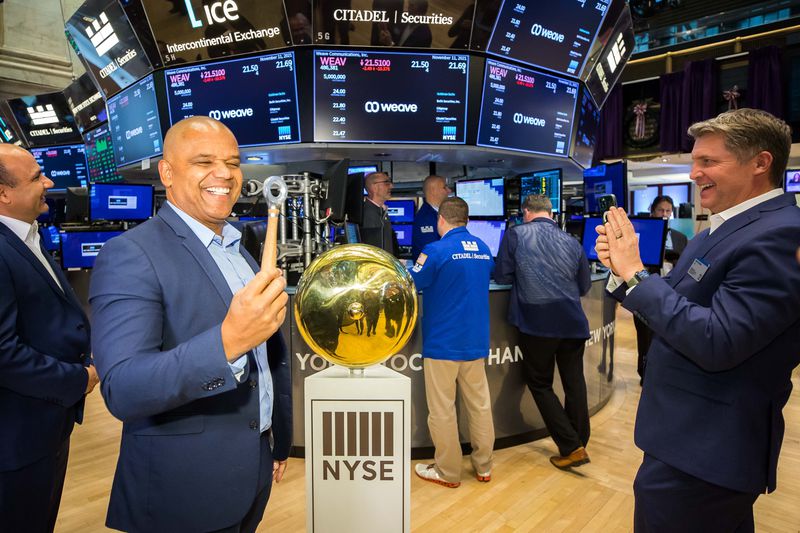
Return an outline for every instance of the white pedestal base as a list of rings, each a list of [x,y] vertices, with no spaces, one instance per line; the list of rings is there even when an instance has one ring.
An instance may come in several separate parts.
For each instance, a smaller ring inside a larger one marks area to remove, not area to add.
[[[346,368],[333,366],[305,379],[305,450],[307,509],[307,530],[314,533],[405,533],[410,531],[410,379],[380,364],[365,369],[362,376],[351,376]]]

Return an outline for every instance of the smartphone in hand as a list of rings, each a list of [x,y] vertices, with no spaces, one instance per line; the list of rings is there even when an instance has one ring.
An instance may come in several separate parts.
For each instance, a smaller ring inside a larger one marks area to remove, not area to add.
[[[603,223],[607,223],[608,212],[611,207],[617,206],[615,194],[606,194],[598,197],[597,201],[599,209],[602,213]]]

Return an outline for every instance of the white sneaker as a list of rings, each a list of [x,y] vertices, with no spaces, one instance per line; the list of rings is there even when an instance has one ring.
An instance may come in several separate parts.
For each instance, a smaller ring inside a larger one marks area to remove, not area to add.
[[[426,465],[427,464],[419,463],[415,465],[415,473],[424,480],[439,484],[449,488],[456,488],[460,486],[460,482],[448,482],[442,478],[436,469],[434,463]]]

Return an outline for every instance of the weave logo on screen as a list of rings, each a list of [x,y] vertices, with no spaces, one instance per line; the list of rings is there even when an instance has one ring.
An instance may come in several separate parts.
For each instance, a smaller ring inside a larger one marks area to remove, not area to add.
[[[394,103],[371,101],[367,101],[364,105],[364,110],[368,113],[388,112],[399,113],[415,113],[419,110],[417,104],[411,103]]]
[[[51,103],[44,105],[40,105],[27,107],[27,111],[33,125],[37,126],[41,125],[58,123],[59,121],[58,117]]]
[[[223,23],[227,21],[234,21],[239,19],[238,6],[234,0],[226,0],[222,1],[218,1],[202,6],[201,17],[204,15],[205,21],[209,26],[218,23]],[[203,26],[204,22],[201,18],[198,18],[190,0],[184,0],[192,28],[198,28]]]
[[[337,480],[391,481],[395,479],[394,439],[395,425],[395,413],[390,411],[322,411],[322,480]]]
[[[86,27],[85,31],[96,51],[99,56],[102,56],[109,52],[110,49],[119,42],[119,40],[110,23],[105,12],[101,12],[98,18],[92,21],[91,25]]]

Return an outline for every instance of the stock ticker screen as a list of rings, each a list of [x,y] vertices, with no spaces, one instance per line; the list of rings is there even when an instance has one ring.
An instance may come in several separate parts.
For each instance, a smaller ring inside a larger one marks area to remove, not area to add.
[[[558,156],[567,156],[570,146],[573,119],[579,84],[572,81],[487,59],[485,73],[477,145]]]
[[[118,166],[122,166],[158,155],[162,152],[162,135],[153,76],[149,75],[108,100],[107,106],[115,156]]]
[[[460,144],[465,143],[467,87],[469,55],[346,51],[319,51],[315,52],[314,87],[314,141],[333,142],[370,142]]]
[[[281,53],[166,70],[165,74],[170,118],[170,125],[194,115],[205,115],[221,121],[232,130],[241,146],[299,142],[300,138],[297,95],[295,77],[295,61],[293,52]]]
[[[545,4],[532,0],[505,0],[502,5],[488,46],[487,51],[533,65],[576,77],[580,75],[590,47],[607,12],[611,0],[567,0]]]
[[[89,183],[114,183],[123,181],[123,178],[117,171],[113,148],[113,142],[108,123],[104,123],[96,128],[85,133],[84,140],[86,159],[88,165],[89,179]]]
[[[85,149],[83,145],[68,145],[55,147],[39,148],[32,148],[30,151],[34,158],[41,168],[42,173],[55,182],[51,192],[65,191],[67,187],[86,187],[88,180],[87,165],[85,155]]]
[[[539,195],[545,195],[550,199],[553,213],[560,213],[562,181],[562,169],[553,169],[551,170],[537,171],[525,174],[519,176],[520,180],[520,197],[521,205],[523,205],[527,197],[532,194]]]

